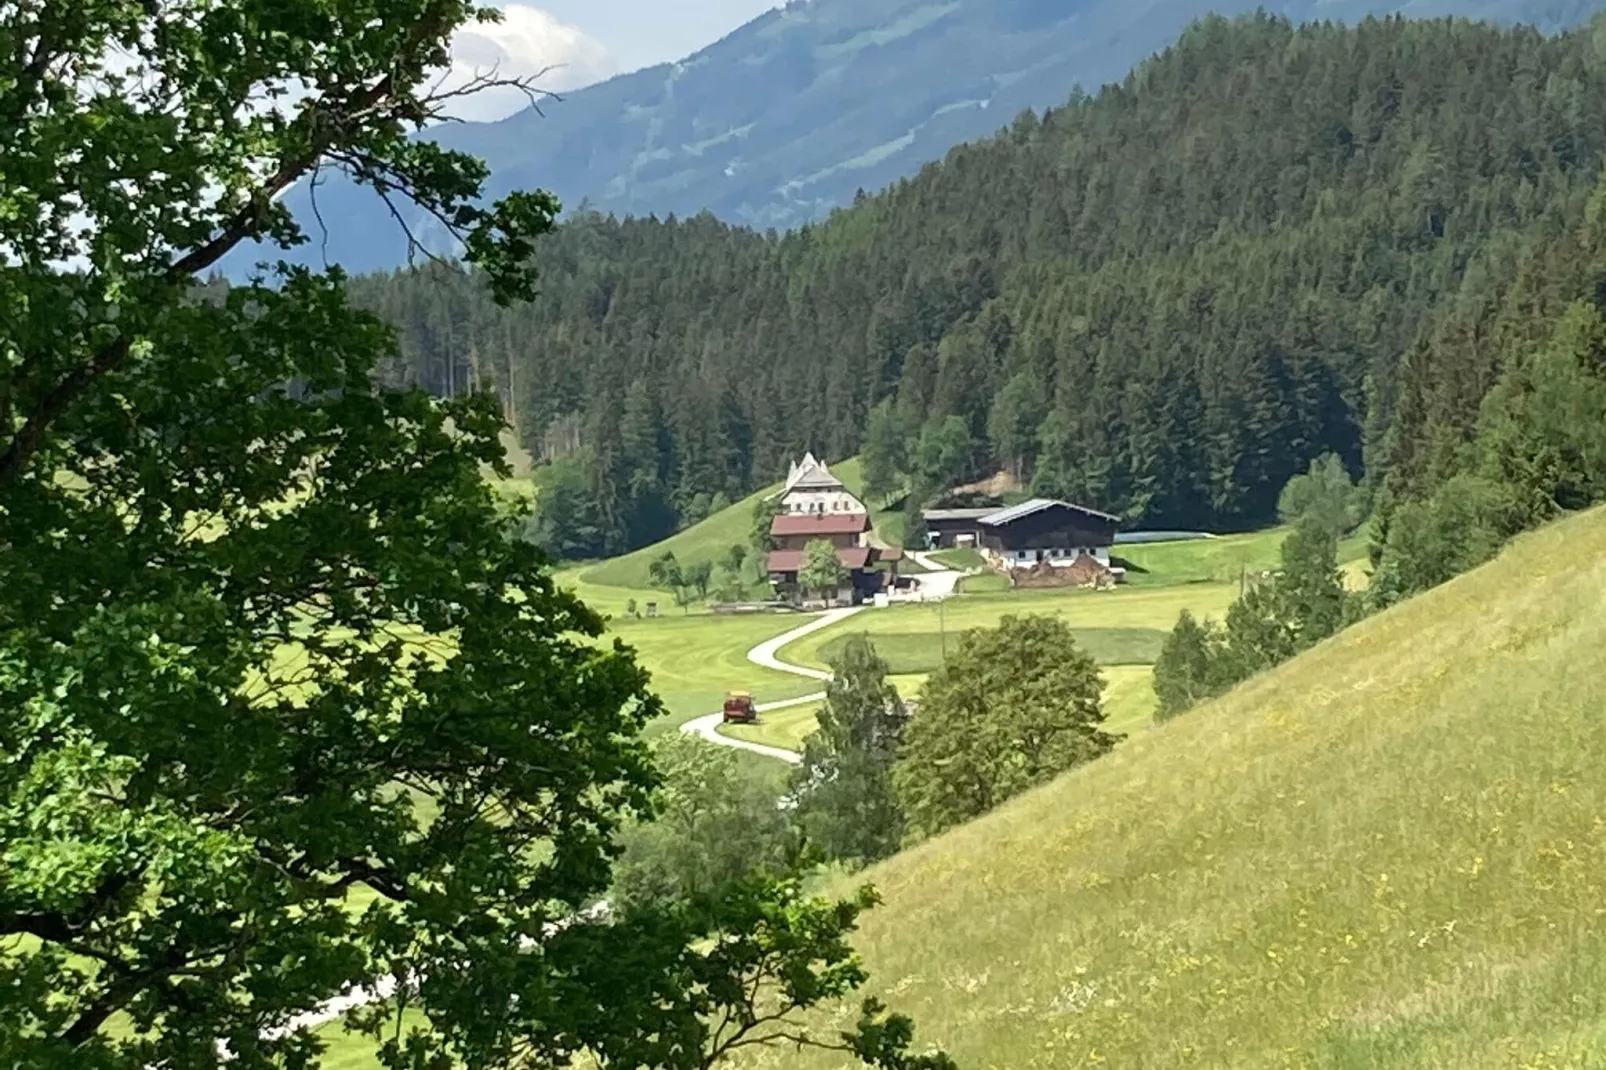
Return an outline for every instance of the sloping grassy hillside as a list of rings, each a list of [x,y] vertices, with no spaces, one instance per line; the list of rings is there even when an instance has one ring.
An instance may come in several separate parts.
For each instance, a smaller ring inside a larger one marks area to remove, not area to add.
[[[718,563],[733,544],[749,545],[753,510],[759,501],[781,489],[778,483],[711,515],[702,521],[660,542],[625,555],[581,569],[581,578],[591,584],[616,587],[648,587],[650,563],[667,552],[673,552],[684,567],[706,560]]]
[[[1606,528],[1603,510],[1522,537],[1495,563],[1357,627],[1163,728],[1141,734],[1110,756],[870,872],[887,904],[868,916],[860,942],[876,983],[967,1067],[1445,1068],[1606,1067]]]
[[[1279,567],[1282,543],[1292,529],[1288,525],[1255,532],[1209,538],[1150,543],[1119,544],[1112,549],[1112,555],[1128,566],[1127,582],[1136,586],[1166,586],[1190,583],[1238,583],[1242,572],[1254,573]],[[1338,564],[1347,567],[1362,564],[1367,557],[1368,535],[1363,529],[1341,541],[1338,548]]]
[[[905,518],[901,511],[881,508],[881,503],[868,497],[864,490],[862,462],[857,456],[829,466],[831,471],[849,491],[867,505],[875,537],[881,545],[897,547],[902,545],[905,532]]]
[[[557,579],[595,609],[611,616],[621,616],[633,600],[640,608],[650,601],[657,601],[661,615],[681,614],[670,591],[652,588],[649,573],[651,562],[671,551],[685,568],[706,560],[721,564],[733,543],[750,547],[752,512],[758,501],[779,489],[778,483],[761,491],[660,542],[609,560],[568,567],[558,572]],[[699,604],[689,608],[694,614],[706,608]],[[745,565],[744,573],[755,566]]]

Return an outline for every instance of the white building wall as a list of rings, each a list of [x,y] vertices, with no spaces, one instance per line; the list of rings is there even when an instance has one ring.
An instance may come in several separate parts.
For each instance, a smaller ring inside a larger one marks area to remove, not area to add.
[[[783,499],[784,512],[795,514],[820,513],[840,513],[849,514],[866,512],[863,503],[845,489],[838,488],[827,490],[795,490],[787,493]]]
[[[1041,551],[1046,561],[1057,567],[1070,567],[1083,552],[1088,553],[1103,566],[1110,567],[1109,549],[1105,547],[1087,547],[1085,548],[1046,548]],[[999,555],[1006,566],[1012,569],[1028,569],[1036,565],[1039,551],[1035,549],[1026,550],[1002,551]]]

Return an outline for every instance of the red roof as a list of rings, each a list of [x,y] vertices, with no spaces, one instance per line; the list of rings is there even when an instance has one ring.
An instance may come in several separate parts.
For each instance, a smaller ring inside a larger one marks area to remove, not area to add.
[[[769,573],[788,573],[801,571],[807,552],[803,550],[776,550],[768,555],[767,569]],[[866,567],[872,555],[872,549],[867,547],[837,548],[837,556],[842,565],[849,569],[861,569]]]
[[[784,514],[776,516],[772,521],[770,532],[774,536],[825,536],[863,533],[869,526],[867,515],[862,513],[813,513],[809,514]]]

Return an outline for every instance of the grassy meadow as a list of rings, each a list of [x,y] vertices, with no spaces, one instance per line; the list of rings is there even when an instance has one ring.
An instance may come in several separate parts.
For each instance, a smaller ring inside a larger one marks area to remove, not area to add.
[[[820,690],[819,681],[766,669],[747,660],[746,651],[807,621],[807,616],[786,613],[746,616],[695,615],[683,618],[612,622],[609,632],[637,651],[639,663],[651,673],[653,688],[667,706],[666,716],[650,730],[657,730],[718,710],[728,690],[747,690],[761,703],[799,697]]]
[[[1167,633],[1157,628],[1112,627],[1108,628],[1091,627],[1076,629],[1077,644],[1102,665],[1136,665],[1153,664],[1157,659]],[[944,639],[942,633],[921,630],[905,632],[878,631],[873,634],[865,632],[877,652],[887,663],[892,674],[930,673],[940,667],[944,659]],[[839,634],[820,647],[817,656],[827,662],[833,661],[856,633],[850,630],[848,634]],[[955,636],[949,635],[946,642],[953,643]]]
[[[1281,543],[1292,529],[1285,526],[1249,533],[1155,543],[1120,544],[1112,548],[1112,557],[1128,569],[1126,582],[1134,586],[1171,586],[1196,583],[1237,584],[1245,572],[1252,574],[1279,567]],[[1340,541],[1338,556],[1339,566],[1351,572],[1366,560],[1369,538],[1366,528]]]
[[[773,711],[760,713],[758,723],[721,725],[718,732],[735,739],[801,752],[806,738],[818,728],[817,718],[821,703],[810,703]],[[819,690],[823,685],[816,682],[813,690]]]
[[[878,992],[915,1017],[925,1040],[941,1044],[966,1067],[1027,1069],[1070,1066],[1488,1070],[1579,1070],[1606,1066],[1606,634],[1606,511],[1598,510],[1520,538],[1494,563],[1350,629],[1319,647],[983,818],[906,852],[867,873],[887,902],[867,916],[859,940]],[[774,1051],[763,1066],[837,1065]]]

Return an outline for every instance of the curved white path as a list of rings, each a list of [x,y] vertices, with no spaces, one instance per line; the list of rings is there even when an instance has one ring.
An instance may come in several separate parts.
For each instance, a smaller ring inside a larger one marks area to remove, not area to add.
[[[828,681],[832,678],[829,672],[809,667],[795,665],[778,659],[778,651],[791,642],[835,624],[861,611],[863,605],[828,610],[802,625],[756,646],[747,653],[748,661],[765,668],[821,681]],[[719,745],[735,748],[794,764],[802,760],[797,752],[747,741],[724,735],[717,730],[723,722],[723,711],[690,720],[681,726],[681,731]],[[820,701],[826,694],[822,691],[793,699],[756,705],[757,713],[762,713]]]

